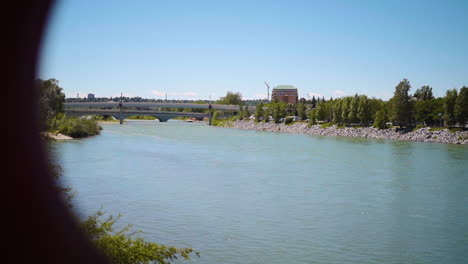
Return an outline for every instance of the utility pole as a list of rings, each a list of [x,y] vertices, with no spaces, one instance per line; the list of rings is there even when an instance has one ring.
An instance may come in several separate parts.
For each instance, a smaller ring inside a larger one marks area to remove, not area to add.
[[[213,114],[211,102],[208,107],[209,111],[209,118],[208,125],[211,126],[212,124],[212,120]]]
[[[167,92],[165,95],[165,100],[167,103]]]
[[[119,113],[120,124],[123,124],[123,104],[122,99],[123,93],[121,93],[120,102],[119,101],[120,115]]]

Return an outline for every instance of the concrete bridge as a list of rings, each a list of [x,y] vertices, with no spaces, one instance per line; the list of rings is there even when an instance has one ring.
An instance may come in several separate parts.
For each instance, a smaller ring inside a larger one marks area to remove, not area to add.
[[[64,110],[67,115],[74,116],[99,115],[105,115],[112,116],[120,120],[121,125],[125,118],[136,115],[147,115],[157,117],[162,123],[172,118],[179,117],[193,117],[201,120],[205,117],[209,117],[209,125],[211,125],[212,110],[207,113],[175,112],[161,111],[156,110],[162,107],[177,108],[200,109],[209,109],[209,104],[181,103],[159,102],[122,102],[122,108],[119,102],[110,101],[108,102],[68,102],[64,104]],[[212,109],[228,111],[239,111],[239,105],[228,105],[212,104]],[[254,112],[255,110],[255,106],[249,106],[249,111]]]
[[[180,103],[158,102],[123,102],[123,108],[158,108],[162,107],[181,108],[204,109],[208,109],[209,104]],[[119,108],[119,102],[115,102],[69,102],[64,104],[64,108]],[[238,111],[240,106],[236,105],[228,105],[212,104],[212,109],[221,110],[225,110]],[[255,111],[255,106],[249,106],[249,111]]]
[[[192,117],[198,120],[203,120],[203,118],[207,117],[211,119],[211,114],[207,113],[176,112],[170,112],[150,110],[142,110],[118,109],[83,109],[69,108],[65,108],[64,111],[69,116],[87,116],[91,115],[112,116],[120,120],[121,125],[123,123],[123,119],[127,118],[131,116],[140,115],[152,116],[157,118],[161,122],[166,122],[170,119],[177,117]]]

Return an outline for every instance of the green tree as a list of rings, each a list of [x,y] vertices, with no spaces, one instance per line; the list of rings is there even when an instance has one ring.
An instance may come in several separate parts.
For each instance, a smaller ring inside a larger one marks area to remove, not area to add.
[[[296,114],[296,106],[293,104],[286,104],[285,111],[286,109],[286,113],[285,116],[295,116]]]
[[[381,99],[371,98],[370,100],[371,116],[371,120],[375,120],[376,114],[378,111],[385,108],[385,104]]]
[[[357,115],[360,121],[363,125],[368,125],[372,117],[371,106],[370,100],[365,95],[361,95],[359,101],[358,107],[358,111]]]
[[[254,113],[255,117],[255,122],[260,122],[260,120],[264,115],[263,107],[263,103],[261,103],[256,106],[255,115]]]
[[[299,118],[302,120],[306,120],[307,118],[306,108],[305,104],[301,102],[302,103],[298,103],[296,108],[298,113]]]
[[[432,123],[429,125],[433,125],[438,124],[439,126],[443,126],[443,122],[442,124],[443,119],[444,107],[445,98],[441,97],[433,100],[432,101],[432,111],[433,111],[431,115],[433,118]]]
[[[421,88],[417,89],[413,96],[419,101],[423,101],[435,99],[434,98],[432,91],[432,88],[429,86],[422,86]]]
[[[344,124],[348,124],[349,122],[349,116],[350,108],[352,97],[349,97],[349,96],[342,99],[340,100],[343,100],[342,107],[342,123]]]
[[[273,117],[274,124],[275,123],[279,123],[280,119],[282,118],[281,115],[281,109],[279,103],[275,103],[273,107],[272,113]]]
[[[443,112],[443,104],[444,98],[438,98],[434,99],[416,101],[414,107],[415,118],[417,122],[422,122],[426,125],[431,126],[439,122],[439,118],[440,119]]]
[[[317,110],[313,109],[308,112],[309,118],[308,126],[310,127],[310,126],[318,124],[317,123],[316,116]]]
[[[384,129],[388,128],[386,124],[388,119],[385,109],[380,109],[376,114],[376,116],[373,125],[376,128],[380,129]]]
[[[312,108],[316,108],[317,104],[317,101],[314,95],[311,101],[312,107]]]
[[[447,125],[447,126],[452,127],[456,124],[457,120],[455,113],[455,107],[457,100],[458,95],[456,89],[451,89],[453,90],[447,90],[445,98],[444,109],[444,118]]]
[[[460,90],[460,91],[456,100],[455,111],[455,113],[456,119],[462,128],[464,128],[468,120],[468,87],[463,86]]]
[[[327,107],[327,103],[323,101],[319,101],[321,102],[318,102],[316,118],[319,120],[324,121],[327,119],[327,115],[328,111]]]
[[[348,116],[348,121],[351,123],[358,123],[359,121],[358,115],[359,101],[360,98],[359,97],[356,93],[354,97],[352,97],[349,107],[350,109]]]
[[[343,99],[336,99],[333,108],[333,123],[340,124],[340,126],[343,122],[342,121],[342,113],[344,101]]]
[[[216,102],[217,104],[234,105],[238,105],[242,104],[242,95],[239,93],[234,93],[230,91],[228,91],[226,95],[227,96],[222,97]]]
[[[243,113],[243,117],[247,119],[249,119],[251,114],[248,108],[248,106],[245,106]]]
[[[393,99],[392,112],[392,119],[396,121],[400,127],[404,127],[410,125],[413,119],[413,104],[410,97],[409,92],[411,88],[410,82],[406,79],[403,79],[395,88]]]
[[[432,93],[432,88],[429,86],[423,86],[415,91],[414,97],[418,100],[414,104],[414,116],[417,122],[422,123],[426,125],[432,125],[437,119],[434,112],[436,107],[437,103]]]
[[[286,107],[287,107],[286,103],[282,102],[274,102],[270,104],[271,108],[271,112],[273,119],[275,123],[279,123],[281,118],[284,118],[286,115]]]
[[[270,108],[265,108],[263,112],[264,112],[264,117],[263,121],[266,123],[268,123],[270,120],[271,111]]]
[[[416,121],[420,123],[422,122],[426,125],[430,125],[431,121],[433,120],[432,116],[433,110],[431,109],[433,105],[432,105],[430,100],[423,100],[415,102],[414,110],[415,116]]]
[[[36,86],[39,91],[39,110],[40,118],[39,123],[42,130],[50,129],[49,121],[55,118],[59,113],[63,113],[63,107],[65,99],[65,95],[62,91],[63,89],[58,85],[59,81],[55,79],[50,79],[46,80],[36,79]]]

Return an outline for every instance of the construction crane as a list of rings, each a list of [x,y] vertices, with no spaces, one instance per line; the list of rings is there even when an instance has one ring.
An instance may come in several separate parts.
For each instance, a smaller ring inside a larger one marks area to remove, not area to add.
[[[270,99],[269,94],[269,88],[270,88],[268,83],[265,81],[264,82],[267,87],[267,102],[269,102],[269,97]]]

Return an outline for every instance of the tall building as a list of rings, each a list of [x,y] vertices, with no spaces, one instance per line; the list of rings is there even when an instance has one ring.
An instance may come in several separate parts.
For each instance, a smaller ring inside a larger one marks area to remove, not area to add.
[[[272,100],[273,100],[277,99],[278,101],[283,102],[294,104],[298,102],[298,89],[295,87],[291,85],[279,85],[274,88],[273,87],[272,96]]]
[[[89,93],[87,99],[89,101],[94,101],[95,99],[95,95],[91,93]]]

